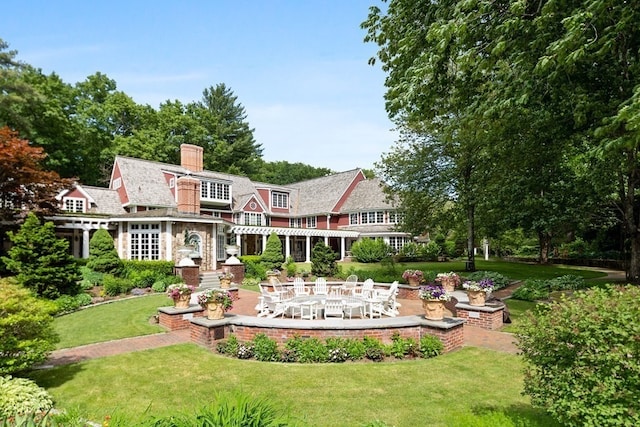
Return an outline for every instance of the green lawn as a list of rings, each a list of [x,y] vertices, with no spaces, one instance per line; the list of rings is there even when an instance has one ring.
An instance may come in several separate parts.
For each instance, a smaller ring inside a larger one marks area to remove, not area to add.
[[[266,398],[279,408],[284,408],[296,421],[292,425],[315,426],[362,426],[368,422],[380,420],[391,426],[516,426],[554,426],[542,412],[532,409],[527,398],[521,395],[522,385],[521,361],[519,357],[478,348],[466,348],[432,359],[377,363],[311,364],[288,364],[245,361],[223,357],[194,344],[184,344],[104,358],[32,373],[31,377],[52,394],[59,408],[68,408],[85,414],[92,420],[99,422],[107,415],[128,419],[132,424],[150,414],[160,416],[192,411],[212,401],[215,392],[239,390],[250,395]]]
[[[56,318],[54,322],[54,327],[60,338],[57,348],[66,348],[93,343],[135,336],[151,334],[166,331],[161,326],[149,323],[149,318],[157,313],[157,307],[171,305],[171,301],[163,294],[155,294],[147,296],[138,297],[87,308],[73,313]]]

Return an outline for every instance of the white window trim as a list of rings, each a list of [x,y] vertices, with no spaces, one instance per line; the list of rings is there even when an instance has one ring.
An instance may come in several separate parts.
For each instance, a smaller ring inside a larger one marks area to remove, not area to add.
[[[271,195],[271,204],[272,208],[277,208],[288,209],[289,207],[289,194],[287,193],[274,191]]]
[[[313,229],[317,228],[317,216],[312,216],[310,217],[306,217],[306,228],[313,228]]]
[[[86,213],[87,203],[86,199],[82,198],[74,197],[63,197],[63,207],[64,211],[74,213]],[[70,202],[72,205],[72,209],[67,209],[67,202]],[[77,209],[78,201],[82,205],[80,210]]]
[[[117,177],[119,178],[114,179],[112,186],[112,188],[116,190],[120,188],[122,184],[122,180],[121,177]]]

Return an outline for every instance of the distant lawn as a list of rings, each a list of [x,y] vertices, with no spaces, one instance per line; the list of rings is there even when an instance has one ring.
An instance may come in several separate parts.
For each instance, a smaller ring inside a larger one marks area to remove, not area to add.
[[[54,326],[61,339],[57,346],[59,349],[129,337],[165,332],[164,328],[150,323],[149,318],[157,313],[157,307],[172,305],[170,299],[164,294],[156,294],[147,296],[139,297],[86,308],[76,312],[56,318],[54,322]]]
[[[504,261],[500,260],[492,260],[486,261],[482,259],[476,259],[476,270],[495,271],[513,280],[522,280],[530,278],[543,279],[549,279],[564,275],[571,274],[581,276],[587,279],[597,278],[606,276],[605,273],[588,269],[581,268],[577,266],[551,265],[543,265]],[[463,276],[470,273],[465,270],[465,263],[463,259],[458,261],[436,262],[396,263],[396,269],[401,273],[406,269],[415,269],[442,272],[454,271]],[[366,264],[354,262],[340,262],[343,271],[347,271],[351,268],[364,270],[368,270],[380,268],[380,263]]]
[[[527,397],[522,396],[522,360],[517,356],[479,348],[468,347],[433,359],[377,363],[309,364],[289,364],[245,361],[223,357],[194,344],[182,344],[174,346],[108,357],[31,373],[31,377],[52,394],[58,407],[79,410],[94,421],[101,422],[107,414],[116,419],[126,418],[133,427],[141,418],[190,412],[212,401],[216,392],[237,390],[250,395],[263,398],[280,408],[285,408],[298,426],[362,426],[375,420],[383,421],[389,426],[520,426],[539,427],[556,425],[543,412],[532,408]]]
[[[537,303],[528,301],[519,300],[511,298],[509,298],[504,301],[507,306],[509,310],[510,316],[512,323],[508,324],[504,324],[504,326],[500,331],[505,332],[515,333],[517,329],[521,322],[525,312],[533,310]]]

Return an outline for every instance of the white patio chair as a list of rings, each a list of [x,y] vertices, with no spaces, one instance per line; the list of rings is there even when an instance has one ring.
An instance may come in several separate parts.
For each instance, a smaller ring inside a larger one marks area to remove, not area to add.
[[[276,310],[276,304],[281,303],[281,297],[278,293],[269,291],[262,284],[258,284],[260,292],[259,301],[255,308],[258,312],[257,316],[259,317],[266,316],[272,313]]]
[[[373,291],[374,287],[374,281],[370,278],[365,280],[362,286],[354,288],[353,293],[353,295],[361,298],[365,298],[370,296]]]
[[[328,293],[327,283],[325,278],[324,278],[318,277],[320,278],[317,278],[314,285],[313,292],[316,295],[327,295]]]
[[[390,285],[389,289],[376,289],[375,293],[377,298],[381,301],[383,305],[382,309],[383,313],[391,317],[395,317],[399,314],[398,305],[396,298],[398,291],[398,283],[399,282],[395,281]]]
[[[351,295],[343,297],[344,307],[344,313],[348,315],[351,320],[355,312],[361,318],[365,317],[364,310],[365,312],[365,305],[364,301],[360,298],[355,297]]]
[[[331,317],[339,317],[344,319],[344,304],[342,298],[326,298],[324,306],[324,318]]]
[[[310,295],[310,292],[306,287],[303,279],[299,277],[296,277],[293,282],[293,287],[294,295],[297,296],[306,296]]]
[[[358,276],[354,274],[350,275],[349,275],[343,285],[343,292],[346,294],[352,294],[354,289],[356,288],[358,280]]]

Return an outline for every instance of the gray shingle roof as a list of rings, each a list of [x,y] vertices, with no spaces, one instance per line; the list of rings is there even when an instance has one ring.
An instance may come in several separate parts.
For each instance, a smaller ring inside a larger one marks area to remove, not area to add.
[[[360,181],[343,204],[341,211],[344,212],[352,212],[365,210],[388,209],[393,209],[394,207],[390,202],[385,199],[385,195],[382,189],[383,182],[377,178]]]
[[[333,212],[337,203],[347,190],[350,184],[355,180],[358,175],[362,173],[360,169],[356,169],[347,171],[288,185],[296,191],[291,191],[291,198],[290,202],[292,206],[291,215],[298,216],[307,216]]]
[[[169,166],[177,172],[178,169],[185,173],[186,169],[173,165],[168,165],[157,162],[126,157],[117,156],[115,160],[120,169],[122,177],[122,184],[126,189],[130,204],[142,206],[171,207],[176,207],[177,205],[163,174],[163,166]]]
[[[127,212],[122,207],[119,197],[116,191],[105,188],[88,186],[83,186],[80,187],[90,196],[94,199],[96,206],[91,206],[88,212],[93,213],[111,215],[119,215]]]

